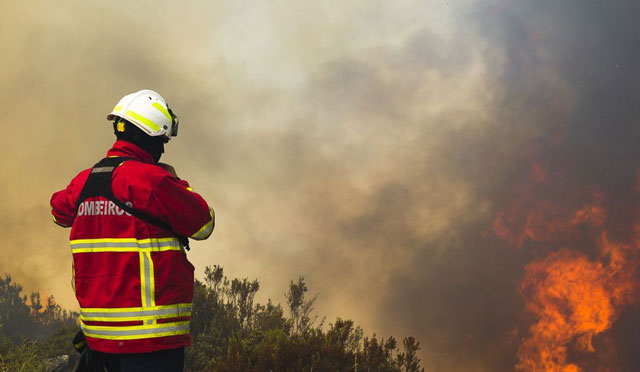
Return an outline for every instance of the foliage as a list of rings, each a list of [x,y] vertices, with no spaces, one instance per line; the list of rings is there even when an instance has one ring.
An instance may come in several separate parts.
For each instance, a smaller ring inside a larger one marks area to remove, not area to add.
[[[48,297],[45,306],[41,302],[40,293],[33,293],[28,297],[22,294],[22,286],[12,281],[11,275],[5,275],[4,279],[0,278],[0,332],[14,342],[19,343],[26,340],[40,339],[47,338],[63,327],[71,327],[77,325],[78,313],[65,311],[56,303],[53,296]]]
[[[186,371],[206,371],[233,372],[240,371],[256,372],[263,371],[292,371],[417,372],[422,371],[417,353],[420,344],[412,337],[405,338],[399,351],[396,338],[378,339],[376,335],[364,338],[362,329],[355,326],[353,321],[338,319],[324,330],[322,321],[319,326],[313,326],[318,317],[312,314],[317,295],[307,300],[308,289],[303,276],[290,283],[286,296],[288,318],[280,304],[276,305],[269,300],[266,305],[254,304],[255,295],[260,288],[257,280],[238,279],[228,280],[220,266],[206,267],[204,283],[196,280],[193,310],[192,333],[192,346],[187,349]]]
[[[185,370],[192,372],[208,371],[231,372],[293,371],[416,372],[422,371],[417,354],[419,343],[412,337],[404,338],[400,349],[395,338],[379,339],[376,335],[365,337],[362,329],[349,320],[338,319],[324,328],[324,321],[314,325],[318,317],[312,314],[317,295],[307,299],[308,288],[303,276],[291,282],[285,295],[287,310],[270,300],[265,304],[253,303],[260,286],[257,280],[239,279],[228,280],[220,266],[206,267],[204,282],[196,280],[194,294],[191,331],[193,345],[186,350]],[[70,340],[78,329],[78,313],[63,311],[50,296],[43,305],[39,294],[23,295],[22,288],[7,275],[0,282],[0,372],[27,371],[31,372],[50,371],[52,358],[68,355],[70,359],[61,371],[70,369],[76,355]]]
[[[0,372],[33,372],[46,371],[48,367],[47,359],[62,355],[73,356],[74,350],[70,341],[78,328],[77,320],[78,313],[65,311],[56,303],[53,296],[47,297],[46,304],[42,304],[40,294],[35,292],[28,296],[22,294],[22,287],[13,281],[9,274],[0,279]]]
[[[310,315],[313,310],[313,305],[317,299],[317,295],[309,300],[305,300],[304,296],[307,291],[306,283],[304,281],[304,277],[299,277],[297,283],[290,281],[289,291],[285,295],[291,318],[292,328],[291,330],[293,334],[298,334],[306,332],[311,328],[317,317],[312,319],[311,319]]]

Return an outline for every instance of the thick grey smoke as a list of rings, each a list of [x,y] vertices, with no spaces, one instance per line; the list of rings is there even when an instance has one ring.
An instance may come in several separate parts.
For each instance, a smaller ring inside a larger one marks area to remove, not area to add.
[[[181,135],[167,146],[165,157],[217,209],[218,225],[212,241],[194,244],[190,257],[200,275],[206,265],[221,264],[231,276],[257,277],[262,283],[262,296],[281,301],[289,279],[305,274],[311,291],[320,295],[316,312],[330,321],[336,316],[350,318],[379,335],[415,335],[422,343],[424,364],[430,371],[512,371],[522,331],[523,311],[517,289],[530,256],[526,251],[513,251],[487,233],[497,212],[514,196],[512,185],[527,174],[531,162],[566,164],[571,182],[621,192],[634,182],[637,153],[637,89],[633,84],[638,69],[636,5],[579,1],[558,2],[465,1],[352,1],[333,3],[282,1],[266,4],[245,1],[131,2],[64,1],[53,4],[35,0],[4,5],[0,14],[1,84],[4,142],[0,149],[2,232],[5,242],[0,272],[8,272],[30,289],[53,293],[66,307],[74,307],[66,233],[48,221],[48,196],[102,156],[114,139],[104,116],[122,95],[146,87],[162,93],[181,118]]]
[[[610,214],[607,228],[613,240],[628,241],[630,221],[637,216],[638,120],[637,102],[638,88],[634,78],[639,72],[638,27],[635,19],[639,6],[632,2],[605,3],[596,1],[536,2],[495,1],[477,4],[473,19],[478,32],[482,32],[490,54],[499,52],[503,60],[487,73],[487,79],[500,87],[501,96],[494,102],[493,119],[500,129],[493,133],[495,144],[515,139],[511,136],[499,136],[500,130],[519,128],[528,133],[528,141],[521,141],[503,164],[495,163],[485,154],[496,154],[490,147],[475,153],[482,141],[474,140],[473,145],[466,147],[457,165],[468,174],[474,176],[477,195],[489,199],[494,212],[517,199],[531,197],[559,204],[588,202],[587,194],[597,191]],[[505,250],[504,243],[482,235],[490,222],[482,219],[475,221],[461,221],[454,231],[458,238],[423,245],[413,264],[393,274],[394,288],[384,300],[379,321],[393,316],[402,319],[401,323],[421,335],[426,349],[427,365],[436,370],[504,371],[513,370],[517,348],[532,321],[523,311],[517,288],[525,264],[545,252],[563,247],[527,245],[520,251]],[[639,322],[637,310],[627,309],[611,331],[595,341],[600,356],[590,358],[610,359],[603,365],[614,370],[629,371],[637,369],[639,361],[626,345],[638,339],[627,331]],[[533,163],[540,164],[555,180],[550,187],[539,188],[531,182],[522,188]],[[594,237],[584,230],[583,252],[593,256]],[[434,265],[432,248],[447,247]]]

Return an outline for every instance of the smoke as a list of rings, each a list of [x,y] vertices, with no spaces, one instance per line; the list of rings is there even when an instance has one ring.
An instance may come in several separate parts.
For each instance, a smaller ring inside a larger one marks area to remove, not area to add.
[[[3,253],[0,272],[9,272],[29,289],[53,293],[66,308],[76,306],[69,282],[71,264],[66,233],[48,221],[48,199],[77,173],[102,157],[114,139],[104,117],[122,95],[145,87],[159,91],[181,118],[181,134],[168,145],[164,159],[216,208],[217,224],[213,239],[194,244],[189,256],[200,276],[206,265],[221,264],[229,275],[260,279],[263,297],[281,301],[289,279],[305,274],[311,291],[320,294],[316,310],[319,315],[348,317],[381,336],[415,335],[422,343],[423,364],[428,370],[513,371],[520,339],[526,335],[524,309],[518,289],[533,251],[510,249],[490,231],[497,212],[519,197],[519,185],[561,201],[577,187],[615,195],[607,203],[633,214],[625,200],[635,182],[637,161],[637,89],[633,83],[639,67],[634,3],[470,1],[346,1],[330,4],[284,0],[268,4],[244,1],[132,2],[61,1],[55,4],[32,0],[4,5],[0,18],[0,46],[4,54],[0,79],[4,140],[0,150]],[[542,190],[526,184],[532,163],[562,171],[562,188]]]
[[[632,222],[637,218],[638,116],[634,103],[638,96],[633,77],[638,71],[637,39],[633,14],[638,4],[606,4],[598,2],[502,2],[480,3],[473,16],[487,43],[503,54],[504,65],[490,71],[487,78],[501,86],[502,94],[494,107],[494,120],[505,127],[527,128],[528,139],[517,142],[520,147],[509,155],[511,162],[494,169],[489,161],[479,165],[491,178],[491,182],[475,189],[479,194],[491,200],[494,213],[510,206],[534,209],[536,202],[548,202],[551,207],[542,211],[566,210],[592,202],[594,193],[600,196],[607,210],[606,230],[617,241],[628,243],[632,235]],[[429,366],[437,370],[514,370],[515,350],[528,333],[528,326],[536,322],[524,312],[517,285],[523,277],[524,265],[534,259],[544,258],[548,252],[565,248],[566,241],[551,239],[540,242],[526,238],[519,250],[504,249],[504,242],[492,240],[492,234],[482,234],[486,221],[475,224],[460,224],[456,230],[459,235],[458,242],[450,242],[441,260],[435,265],[425,265],[433,255],[427,250],[422,250],[414,265],[395,275],[396,288],[407,288],[391,295],[380,320],[393,314],[403,319],[423,337]],[[624,371],[637,369],[637,360],[624,345],[634,338],[622,331],[637,322],[638,310],[627,308],[609,336],[598,336],[596,349],[608,368]],[[581,230],[570,249],[579,249],[593,259],[598,253],[595,236],[591,230]],[[552,224],[565,217],[542,212],[532,224]],[[412,300],[413,307],[397,306]],[[576,362],[585,355],[571,355]],[[496,143],[512,137],[496,137]]]

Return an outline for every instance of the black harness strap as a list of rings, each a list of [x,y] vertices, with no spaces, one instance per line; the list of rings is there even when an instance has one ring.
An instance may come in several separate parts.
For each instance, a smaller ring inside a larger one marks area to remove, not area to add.
[[[120,164],[128,160],[135,160],[127,157],[107,157],[95,164],[90,173],[82,189],[77,203],[76,214],[82,202],[90,197],[101,196],[111,201],[121,209],[135,217],[145,222],[171,232],[171,226],[157,218],[135,209],[115,197],[111,185],[113,172]],[[189,250],[188,241],[187,237],[177,236],[185,249]]]

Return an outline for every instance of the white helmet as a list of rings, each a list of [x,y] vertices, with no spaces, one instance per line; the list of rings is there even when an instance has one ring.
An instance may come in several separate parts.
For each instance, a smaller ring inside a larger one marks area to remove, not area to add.
[[[150,136],[164,136],[168,139],[177,136],[179,120],[173,113],[164,99],[157,92],[150,90],[140,90],[140,91],[126,95],[118,102],[111,113],[107,115],[107,120],[113,120],[117,117],[127,120],[139,128]]]

